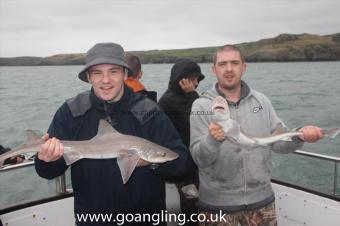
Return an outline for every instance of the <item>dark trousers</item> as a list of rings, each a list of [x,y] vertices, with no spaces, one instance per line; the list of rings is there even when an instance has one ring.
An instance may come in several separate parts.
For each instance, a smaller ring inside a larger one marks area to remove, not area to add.
[[[190,216],[193,214],[198,214],[198,198],[187,198],[184,194],[181,188],[189,184],[195,184],[195,185],[198,189],[198,181],[192,181],[188,182],[184,182],[176,183],[176,186],[179,192],[180,198],[180,205],[182,213],[183,213],[186,215],[186,219],[190,219]],[[188,222],[188,220],[185,224],[185,225],[190,226],[197,226],[199,225],[198,222]]]

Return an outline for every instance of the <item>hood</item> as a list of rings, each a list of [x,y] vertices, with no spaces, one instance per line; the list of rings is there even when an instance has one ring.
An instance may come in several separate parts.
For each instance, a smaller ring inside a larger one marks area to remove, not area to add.
[[[138,92],[145,90],[145,88],[143,84],[138,80],[134,78],[130,77],[129,77],[125,80],[125,84],[129,87],[132,88],[135,93]]]
[[[184,78],[190,75],[191,76],[197,76],[198,78],[198,82],[202,81],[205,77],[201,72],[201,69],[199,65],[193,61],[189,59],[179,59],[173,66],[171,70],[171,73],[168,88],[175,91],[179,91],[183,92],[180,86],[179,85],[179,81]]]
[[[222,96],[222,97],[226,98],[224,94],[223,93],[219,91],[218,87],[218,83],[215,83],[211,89],[207,91],[202,94],[202,97],[207,98],[211,100],[218,96]],[[252,94],[251,90],[247,84],[247,83],[242,80],[241,83],[241,96],[239,102],[244,99],[245,99],[251,95],[253,95]],[[229,100],[228,103],[230,104]]]

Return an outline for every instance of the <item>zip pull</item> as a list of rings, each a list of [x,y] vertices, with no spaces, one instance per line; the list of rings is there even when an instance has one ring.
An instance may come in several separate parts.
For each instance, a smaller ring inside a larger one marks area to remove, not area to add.
[[[228,103],[231,108],[238,109],[239,105],[239,103],[232,102],[228,102]]]
[[[110,124],[111,124],[112,120],[110,116],[107,116],[105,120]]]
[[[116,121],[113,119],[112,118],[110,115],[109,106],[106,102],[104,105],[104,111],[105,111],[107,116],[105,120],[110,124],[113,125],[111,126],[117,125],[117,121]]]
[[[106,120],[110,125],[114,126],[118,124],[117,121],[112,119],[110,115],[109,114],[106,118]]]

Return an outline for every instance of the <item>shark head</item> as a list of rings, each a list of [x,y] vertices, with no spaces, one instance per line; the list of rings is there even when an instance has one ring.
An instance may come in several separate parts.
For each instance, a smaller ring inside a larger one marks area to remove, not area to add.
[[[226,137],[230,138],[234,140],[238,140],[239,139],[240,131],[240,127],[237,121],[236,121],[231,118],[228,103],[225,98],[221,96],[217,96],[214,100],[212,106],[212,110],[213,114],[212,119],[214,122],[219,124],[224,132]]]
[[[177,153],[174,152],[169,149],[162,147],[156,150],[144,150],[141,155],[141,158],[146,161],[153,163],[162,163],[176,159],[179,157]]]
[[[217,96],[214,100],[212,106],[212,111],[217,118],[223,117],[225,119],[229,119],[230,117],[230,113],[228,103],[225,98],[224,98],[221,96]]]

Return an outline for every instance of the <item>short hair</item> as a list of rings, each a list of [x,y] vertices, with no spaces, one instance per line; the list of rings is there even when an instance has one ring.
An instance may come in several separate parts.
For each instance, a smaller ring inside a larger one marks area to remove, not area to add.
[[[130,53],[126,53],[125,56],[126,61],[127,63],[133,71],[134,72],[127,76],[130,77],[136,78],[138,74],[141,70],[141,63],[139,57],[135,55]]]
[[[230,45],[228,44],[218,48],[213,56],[213,63],[215,66],[217,59],[217,54],[224,51],[235,51],[239,52],[241,59],[242,62],[245,62],[245,57],[242,51],[241,50],[241,49],[234,45]]]

